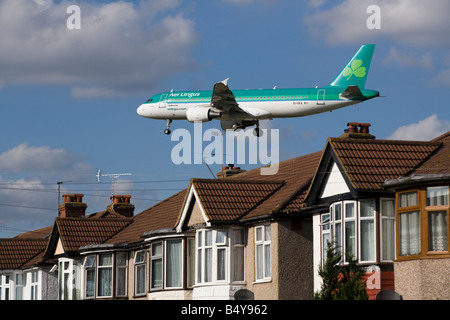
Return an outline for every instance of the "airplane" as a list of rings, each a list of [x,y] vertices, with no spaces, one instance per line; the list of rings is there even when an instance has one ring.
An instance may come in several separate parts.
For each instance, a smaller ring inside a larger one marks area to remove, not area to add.
[[[233,130],[242,129],[255,125],[254,136],[260,136],[259,121],[264,119],[302,117],[330,111],[369,100],[380,95],[379,91],[364,89],[375,46],[374,44],[366,44],[361,47],[333,81],[328,86],[311,88],[274,89],[235,90],[231,91],[228,85],[228,78],[214,85],[213,90],[207,91],[173,91],[156,94],[138,107],[137,112],[141,117],[166,120],[167,127],[163,133],[170,134],[170,126],[173,120],[187,120],[191,122],[207,122],[215,119],[221,121],[221,129],[226,130]]]

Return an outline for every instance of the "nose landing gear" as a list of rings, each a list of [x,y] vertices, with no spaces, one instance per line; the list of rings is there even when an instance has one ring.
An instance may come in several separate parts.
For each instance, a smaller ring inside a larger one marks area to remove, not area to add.
[[[170,119],[166,119],[167,128],[164,131],[165,134],[168,135],[171,133],[170,126],[172,122],[172,120]]]

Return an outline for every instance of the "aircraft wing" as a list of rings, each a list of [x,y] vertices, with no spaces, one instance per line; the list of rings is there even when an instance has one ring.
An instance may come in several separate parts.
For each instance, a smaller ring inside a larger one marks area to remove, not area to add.
[[[222,112],[228,112],[232,111],[239,112],[248,114],[244,110],[240,108],[238,103],[237,103],[234,95],[227,85],[228,78],[223,81],[217,83],[214,85],[213,92],[211,102],[211,106],[216,109]]]

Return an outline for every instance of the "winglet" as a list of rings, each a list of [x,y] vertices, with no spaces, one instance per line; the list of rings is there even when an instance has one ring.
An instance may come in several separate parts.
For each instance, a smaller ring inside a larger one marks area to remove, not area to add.
[[[226,87],[227,85],[227,81],[228,83],[229,78],[226,79],[221,82],[221,83],[225,85]]]

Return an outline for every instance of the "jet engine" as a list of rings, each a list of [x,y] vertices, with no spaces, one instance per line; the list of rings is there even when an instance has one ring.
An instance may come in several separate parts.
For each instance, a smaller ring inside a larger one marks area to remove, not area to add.
[[[189,108],[186,112],[187,120],[191,122],[205,122],[210,121],[215,118],[221,117],[221,113],[219,112],[214,111],[210,108],[207,108],[195,107],[193,108]]]

